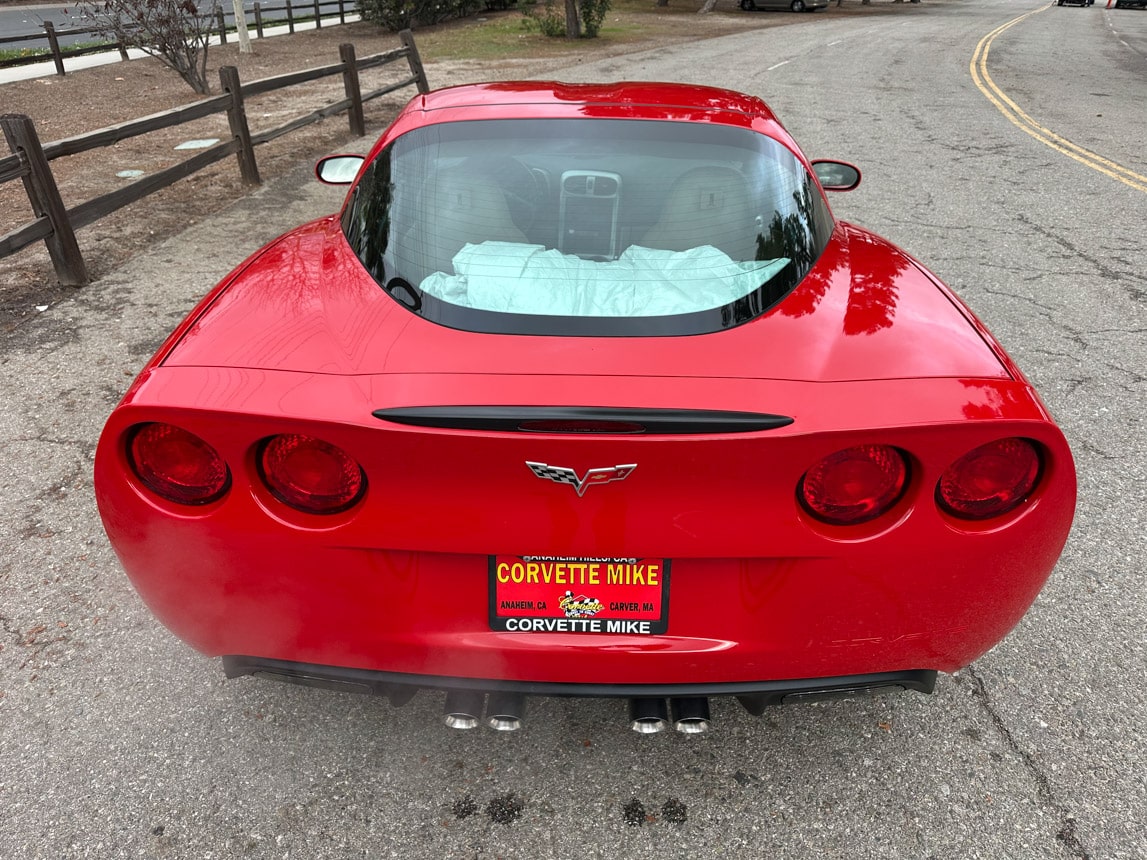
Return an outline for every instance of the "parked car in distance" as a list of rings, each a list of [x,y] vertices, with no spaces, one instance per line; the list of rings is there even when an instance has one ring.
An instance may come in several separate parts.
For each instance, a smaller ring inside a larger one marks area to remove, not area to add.
[[[825,8],[829,5],[829,0],[741,0],[740,5],[741,9],[748,11],[779,10],[789,10],[793,12],[811,12]]]
[[[1132,8],[1147,9],[1147,0],[1115,0],[1114,7],[1117,8]]]

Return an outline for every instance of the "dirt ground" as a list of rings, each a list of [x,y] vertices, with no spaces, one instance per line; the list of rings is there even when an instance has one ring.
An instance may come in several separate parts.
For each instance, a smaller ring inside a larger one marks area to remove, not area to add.
[[[0,85],[0,112],[31,115],[42,143],[58,140],[193,102],[199,97],[179,77],[155,59],[142,59]],[[730,0],[723,0],[715,14],[610,13],[620,23],[626,15],[641,14],[638,35],[580,41],[575,50],[540,50],[546,56],[496,61],[435,61],[427,50],[439,32],[473,25],[467,20],[416,31],[431,88],[473,81],[547,77],[583,56],[596,58],[758,27],[779,26],[804,15],[740,13]],[[199,221],[250,191],[241,181],[236,160],[228,158],[80,230],[77,239],[93,280],[115,269],[131,256]],[[122,187],[132,179],[118,175],[129,170],[150,173],[180,162],[191,153],[174,149],[184,141],[230,137],[225,113],[132,139],[108,147],[54,160],[51,166],[67,207]],[[237,65],[243,82],[338,62],[338,45],[350,42],[359,58],[400,47],[397,36],[365,21],[254,41],[253,54],[240,54],[236,43],[210,48],[208,77],[216,91],[220,65]],[[73,288],[59,287],[42,242],[0,260],[0,333],[12,330],[40,309],[67,298]],[[257,147],[256,158],[264,182],[353,140],[342,114]],[[247,101],[248,120],[253,132],[272,128],[343,98],[341,77],[336,76]],[[0,184],[0,235],[31,220],[32,213],[20,181]],[[416,90],[407,87],[367,105],[368,136],[377,135]],[[364,93],[410,75],[405,63],[399,62],[363,74]],[[513,10],[479,17],[519,16]],[[851,4],[854,11],[879,9]]]

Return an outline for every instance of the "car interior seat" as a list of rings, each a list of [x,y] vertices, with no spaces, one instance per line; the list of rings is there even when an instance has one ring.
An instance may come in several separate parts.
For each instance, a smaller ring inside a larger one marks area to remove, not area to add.
[[[713,166],[692,168],[675,181],[667,195],[658,220],[644,235],[640,244],[645,247],[677,251],[684,251],[703,245],[713,245],[736,261],[756,260],[759,225],[757,214],[752,208],[745,178],[733,168]]]
[[[424,185],[415,227],[404,236],[399,253],[406,269],[420,279],[434,272],[454,273],[452,258],[468,243],[491,241],[526,243],[528,238],[514,223],[504,192],[492,178],[472,171],[463,165],[436,173]]]

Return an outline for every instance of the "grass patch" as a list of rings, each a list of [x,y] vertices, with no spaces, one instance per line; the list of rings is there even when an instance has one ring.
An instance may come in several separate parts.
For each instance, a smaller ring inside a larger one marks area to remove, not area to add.
[[[527,18],[519,11],[507,10],[476,15],[472,17],[439,25],[431,29],[415,31],[415,39],[422,57],[429,61],[468,59],[490,61],[537,56],[539,50],[546,49],[546,54],[561,53],[562,45],[550,45],[546,43],[564,41],[549,39],[536,32],[529,32]]]
[[[0,66],[26,64],[33,61],[51,59],[52,55],[50,48],[46,47],[29,47],[17,49],[6,49],[0,50]],[[61,55],[64,59],[102,50],[116,50],[117,46],[114,42],[98,41],[85,41],[71,44],[61,49]]]
[[[0,50],[0,63],[21,60],[26,58],[42,56],[50,56],[50,51],[46,48],[24,48],[20,49],[8,49]]]
[[[428,61],[459,60],[469,59],[491,61],[582,54],[599,46],[638,45],[669,36],[688,36],[690,27],[696,24],[698,3],[693,0],[670,0],[677,5],[656,8],[652,0],[613,0],[597,38],[572,40],[544,36],[520,9],[480,13],[472,17],[415,31],[420,54]],[[729,19],[730,27],[737,26],[738,19],[726,12],[715,12],[705,17],[711,21],[716,18]],[[528,8],[521,1],[520,8]]]

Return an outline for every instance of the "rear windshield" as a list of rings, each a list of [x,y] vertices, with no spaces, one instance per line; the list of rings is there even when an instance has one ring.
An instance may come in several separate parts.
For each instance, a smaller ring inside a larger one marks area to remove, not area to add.
[[[749,321],[780,301],[808,271],[827,243],[833,220],[809,173],[787,148],[750,130],[705,123],[599,119],[455,121],[417,129],[397,139],[369,166],[343,214],[343,229],[357,256],[384,290],[412,311],[438,323],[464,330],[521,334],[630,336],[691,334],[716,331]]]

